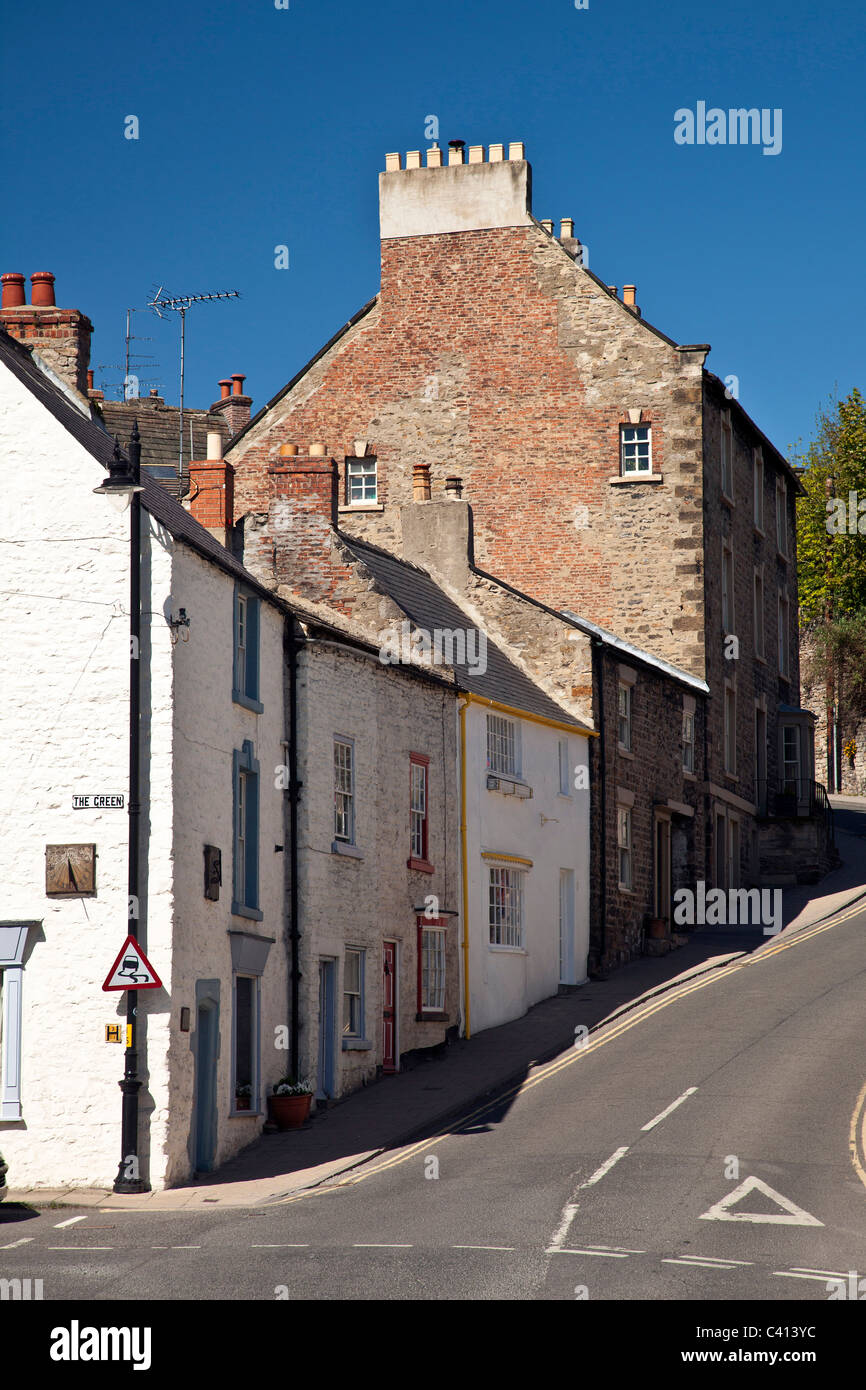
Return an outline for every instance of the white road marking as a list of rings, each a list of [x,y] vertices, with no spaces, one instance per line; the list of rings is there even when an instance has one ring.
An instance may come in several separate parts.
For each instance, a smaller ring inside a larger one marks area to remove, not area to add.
[[[623,1146],[616,1151],[586,1180],[582,1183],[578,1185],[577,1191],[590,1187],[600,1181],[610,1170],[628,1151],[628,1146]]]
[[[413,1248],[412,1244],[404,1243],[354,1243],[352,1248]]]
[[[585,1248],[558,1248],[550,1247],[544,1252],[550,1254],[573,1254],[622,1259],[623,1258],[629,1258],[629,1253]],[[634,1252],[637,1253],[646,1253],[644,1252]]]
[[[847,1280],[847,1275],[831,1273],[832,1272],[812,1273],[808,1273],[789,1271],[773,1271],[774,1277],[786,1277],[810,1280],[815,1280],[824,1283],[830,1279]]]
[[[454,1245],[451,1247],[457,1249],[474,1250],[505,1251],[514,1251],[517,1247],[496,1247],[476,1245]]]
[[[663,1263],[671,1263],[691,1267],[702,1267],[719,1270],[731,1270],[735,1266],[712,1260],[703,1260],[695,1258],[683,1258],[669,1257],[661,1259]]]
[[[782,1224],[820,1227],[825,1224],[757,1178],[753,1176],[747,1178],[736,1188],[701,1215],[700,1219],[731,1221],[745,1221],[763,1224]],[[728,1209],[749,1193],[756,1190],[783,1209],[784,1214],[775,1214],[739,1212],[732,1212]]]
[[[283,1248],[309,1248],[309,1244],[287,1243],[289,1244],[253,1244],[250,1248],[278,1249]]]
[[[79,1215],[55,1224],[55,1229],[60,1229],[72,1226],[87,1219],[87,1215]]]
[[[662,1262],[698,1262],[706,1264],[710,1264],[724,1268],[734,1268],[740,1266],[751,1266],[754,1262],[748,1261],[732,1260],[694,1254],[685,1254],[675,1257],[670,1257]]]
[[[605,1251],[618,1252],[628,1254],[642,1254],[647,1252],[643,1250],[639,1250],[623,1247],[612,1247],[605,1245],[591,1243],[587,1243],[587,1249],[604,1252]]]
[[[50,1251],[66,1251],[83,1252],[104,1251],[113,1250],[115,1247],[94,1247],[68,1246],[66,1247],[45,1247]]]
[[[17,1248],[33,1241],[34,1238],[22,1238],[9,1244],[0,1247],[0,1250],[8,1250]]]
[[[176,1250],[197,1250],[202,1248],[201,1245],[178,1245],[169,1248]]]
[[[578,1209],[578,1204],[568,1203],[564,1206],[561,1216],[560,1222],[551,1240],[548,1252],[556,1250],[563,1246],[572,1221]]]
[[[652,1129],[662,1121],[669,1115],[690,1096],[697,1091],[698,1087],[690,1087],[664,1110],[653,1119],[642,1127],[642,1132],[646,1132]]]

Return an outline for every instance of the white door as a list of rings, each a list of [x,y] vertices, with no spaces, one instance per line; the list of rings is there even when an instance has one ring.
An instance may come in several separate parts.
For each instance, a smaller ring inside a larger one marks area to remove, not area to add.
[[[561,868],[559,880],[559,977],[560,983],[575,983],[574,962],[575,892],[574,870]]]

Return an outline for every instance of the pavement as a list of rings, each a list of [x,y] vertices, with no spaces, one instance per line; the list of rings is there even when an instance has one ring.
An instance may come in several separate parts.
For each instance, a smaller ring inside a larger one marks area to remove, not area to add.
[[[120,1196],[103,1188],[11,1189],[7,1198],[36,1207],[65,1206],[117,1211],[184,1212],[260,1207],[281,1202],[291,1194],[316,1187],[378,1155],[436,1133],[460,1115],[525,1081],[532,1068],[572,1048],[578,1028],[593,1031],[616,1015],[691,978],[716,970],[766,942],[760,930],[695,929],[680,947],[666,956],[640,958],[604,979],[596,979],[537,1004],[521,1019],[452,1044],[440,1057],[426,1059],[319,1112],[299,1131],[262,1136],[212,1175],[200,1175],[190,1184],[135,1196]],[[836,914],[866,895],[866,798],[833,798],[842,865],[816,885],[795,885],[783,890],[784,931],[794,933]]]

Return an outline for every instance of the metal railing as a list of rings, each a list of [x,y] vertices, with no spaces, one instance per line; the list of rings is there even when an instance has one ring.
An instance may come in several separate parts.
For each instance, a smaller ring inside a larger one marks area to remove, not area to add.
[[[796,778],[783,778],[778,781],[759,780],[756,785],[756,797],[759,815],[776,818],[820,818],[824,823],[829,842],[834,842],[834,820],[833,811],[825,786],[810,779]]]

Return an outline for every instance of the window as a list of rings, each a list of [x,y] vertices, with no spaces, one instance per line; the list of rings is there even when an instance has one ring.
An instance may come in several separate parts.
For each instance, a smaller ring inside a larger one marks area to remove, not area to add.
[[[757,530],[763,533],[764,523],[764,465],[762,451],[756,448],[753,452],[753,491],[754,525]]]
[[[234,976],[233,1057],[233,1082],[234,1110],[259,1112],[258,1045],[258,978],[237,974]]]
[[[730,411],[722,412],[721,428],[721,446],[720,450],[721,464],[721,485],[722,495],[733,501],[733,476],[732,471],[733,449],[733,443]]]
[[[619,747],[631,752],[632,744],[632,686],[621,682],[618,685],[618,739]]]
[[[444,1014],[446,1002],[446,928],[439,918],[432,922],[419,917],[419,942],[418,946],[419,960],[418,1012],[422,1014]]]
[[[365,1034],[365,1002],[364,997],[365,975],[365,950],[353,948],[346,948],[343,972],[343,1039],[363,1039]]]
[[[781,555],[787,557],[788,553],[787,522],[787,488],[784,480],[778,479],[776,487],[776,519],[777,549]]]
[[[259,658],[260,600],[236,587],[234,598],[234,644],[232,700],[257,712],[261,712],[263,707],[260,702],[259,677]]]
[[[260,920],[258,871],[259,849],[259,763],[253,759],[253,744],[248,740],[243,743],[242,751],[233,753],[234,811],[233,897],[231,913]]]
[[[571,796],[569,760],[569,742],[567,738],[559,738],[558,743],[559,794],[565,796]]]
[[[730,685],[726,685],[724,699],[724,769],[727,774],[736,775],[736,690]]]
[[[784,793],[791,795],[798,795],[800,778],[800,743],[799,739],[800,731],[798,725],[787,725],[782,727],[782,789]]]
[[[682,727],[683,763],[684,772],[694,773],[695,763],[695,718],[694,711],[684,710]]]
[[[368,505],[377,503],[377,460],[371,457],[347,459],[346,488],[346,500],[348,505]]]
[[[740,841],[740,825],[737,819],[729,815],[727,823],[728,842],[727,847],[727,888],[730,889],[739,887]]]
[[[354,824],[354,749],[352,740],[334,738],[334,830],[335,840],[348,844],[354,844],[355,829]]]
[[[631,475],[651,474],[652,470],[651,443],[651,426],[621,426],[621,472],[622,476]]]
[[[756,569],[754,577],[754,644],[755,654],[759,659],[764,659],[764,594],[763,575],[761,569]]]
[[[428,782],[429,760],[426,756],[418,754],[410,754],[410,850],[409,867],[431,872],[433,867],[428,861]]]
[[[489,929],[491,945],[512,948],[523,948],[523,871],[507,867],[489,866]]]
[[[780,593],[778,603],[778,667],[780,676],[787,677],[789,673],[789,604],[787,598]]]
[[[618,806],[617,811],[617,831],[619,888],[628,890],[632,889],[632,813],[630,807]]]
[[[731,543],[723,540],[722,567],[722,624],[723,632],[727,634],[733,632],[734,616],[734,571],[733,552]]]
[[[520,739],[517,721],[499,716],[487,714],[487,768],[492,772],[515,777],[520,777]]]

